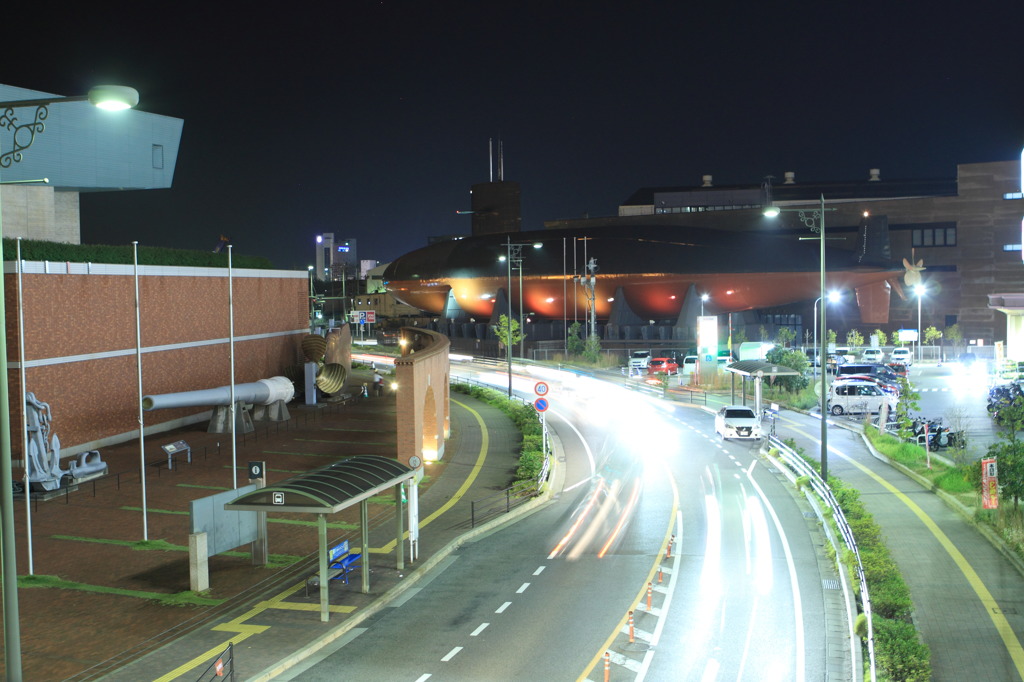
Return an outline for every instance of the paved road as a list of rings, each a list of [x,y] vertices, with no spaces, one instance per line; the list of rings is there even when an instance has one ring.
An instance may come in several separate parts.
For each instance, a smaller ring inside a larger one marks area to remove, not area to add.
[[[755,460],[755,444],[721,442],[714,436],[711,415],[703,410],[664,409],[630,394],[603,395],[599,386],[575,377],[553,386],[549,398],[561,409],[550,417],[567,453],[561,494],[556,501],[521,522],[464,547],[410,596],[294,674],[292,680],[336,679],[340,671],[360,679],[485,679],[492,678],[572,679],[583,673],[597,680],[603,674],[598,661],[605,650],[613,653],[611,679],[741,679],[756,674],[759,679],[800,680],[826,677],[826,617],[821,576],[821,542],[784,482]],[[634,611],[634,642],[630,643],[626,616]],[[670,536],[676,535],[673,557],[665,557]],[[381,676],[379,661],[389,660],[387,675]],[[650,611],[644,599],[649,585],[652,594]],[[527,391],[532,380],[515,383]]]

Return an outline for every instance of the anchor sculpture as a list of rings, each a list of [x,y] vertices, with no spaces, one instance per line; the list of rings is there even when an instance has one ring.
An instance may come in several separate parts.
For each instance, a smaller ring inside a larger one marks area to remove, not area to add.
[[[99,451],[89,451],[78,455],[77,461],[70,462],[68,471],[60,468],[60,442],[56,434],[51,435],[52,413],[49,404],[38,400],[32,391],[26,395],[26,425],[28,448],[26,455],[27,478],[30,486],[48,491],[60,489],[64,476],[79,480],[87,476],[105,474],[109,466],[101,460]]]

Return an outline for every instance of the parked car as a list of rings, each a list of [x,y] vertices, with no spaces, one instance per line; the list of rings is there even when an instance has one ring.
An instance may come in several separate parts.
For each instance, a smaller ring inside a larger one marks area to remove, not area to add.
[[[903,364],[909,367],[913,365],[913,352],[908,348],[895,348],[890,355],[890,362]]]
[[[873,382],[851,380],[834,382],[830,387],[827,404],[827,408],[833,415],[869,413],[879,413],[882,405],[887,403],[890,410],[896,410],[897,398],[886,393]]]
[[[879,363],[883,362],[884,358],[884,352],[879,348],[866,348],[862,353],[862,359],[864,362]]]
[[[853,380],[862,381],[869,381],[879,386],[882,390],[891,395],[895,395],[898,399],[900,393],[898,384],[894,382],[881,377],[865,374],[859,375],[842,375],[836,378],[836,382],[843,381],[849,381]]]
[[[648,366],[648,374],[667,374],[671,375],[678,374],[679,366],[675,359],[659,357],[650,360]]]
[[[826,359],[826,369],[827,373],[835,374],[838,368],[846,364],[847,360],[845,356],[840,354],[830,353]]]
[[[724,406],[716,413],[715,422],[715,432],[724,439],[736,438],[741,439],[761,439],[761,424],[754,410],[750,407],[739,405]]]
[[[850,375],[860,375],[864,374],[872,376],[876,376],[886,380],[891,383],[898,384],[898,376],[892,369],[885,365],[869,363],[849,363],[839,367],[837,376]]]
[[[693,374],[697,370],[698,356],[696,355],[689,355],[684,357],[682,367],[682,371],[684,375]]]

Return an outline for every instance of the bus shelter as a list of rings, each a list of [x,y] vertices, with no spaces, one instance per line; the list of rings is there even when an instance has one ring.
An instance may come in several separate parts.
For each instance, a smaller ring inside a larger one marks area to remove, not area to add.
[[[418,472],[395,460],[373,455],[359,455],[332,464],[244,494],[223,506],[227,511],[251,511],[267,513],[307,513],[316,515],[318,524],[319,588],[321,622],[329,621],[328,587],[330,578],[327,541],[327,517],[354,505],[360,504],[361,578],[361,592],[369,593],[369,536],[367,503],[370,498],[393,487],[395,496],[396,540],[396,568],[403,569],[405,564],[403,538],[402,485],[409,481],[409,507],[411,550],[410,560],[415,560],[418,504],[414,480]]]

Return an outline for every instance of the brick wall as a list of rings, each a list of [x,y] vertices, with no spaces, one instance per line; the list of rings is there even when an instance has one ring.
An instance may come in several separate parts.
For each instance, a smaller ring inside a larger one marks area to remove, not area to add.
[[[51,406],[54,432],[60,437],[63,454],[70,455],[100,444],[138,436],[138,375],[136,361],[135,285],[132,266],[49,263],[26,263],[23,284],[26,389]],[[140,267],[139,283],[143,394],[149,395],[218,387],[230,384],[228,274],[225,269]],[[236,270],[232,282],[234,307],[235,381],[243,383],[282,374],[286,367],[301,361],[299,343],[308,330],[308,277],[306,272]],[[5,263],[5,282],[10,402],[12,409],[12,451],[20,458],[22,419],[20,392],[17,276],[14,263]],[[146,412],[145,421],[147,432],[209,410],[209,406]]]

